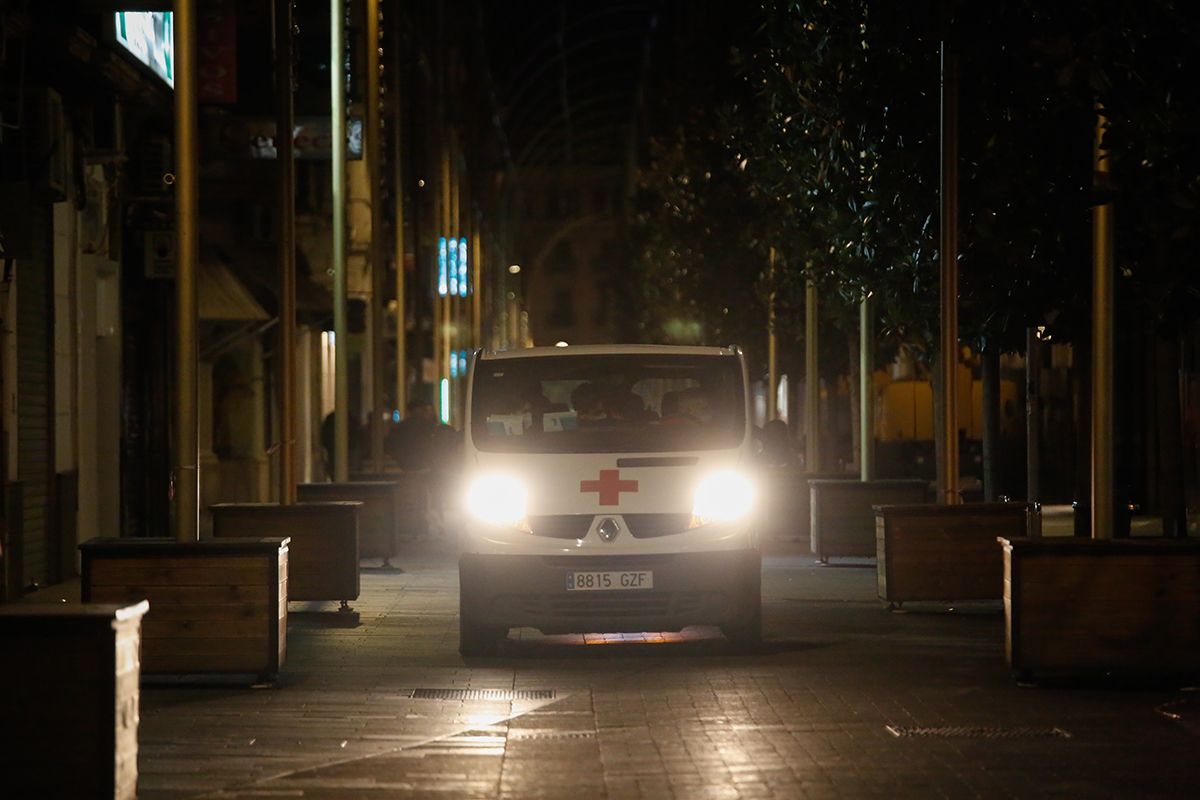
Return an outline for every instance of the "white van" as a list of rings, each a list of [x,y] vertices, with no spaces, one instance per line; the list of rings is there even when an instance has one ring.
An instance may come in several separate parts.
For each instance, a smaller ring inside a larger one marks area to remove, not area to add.
[[[631,345],[551,347],[476,354],[470,373],[465,431],[463,551],[460,558],[460,651],[465,655],[491,654],[512,627],[534,627],[546,633],[673,631],[694,624],[716,624],[736,645],[751,645],[761,638],[761,559],[755,515],[754,447],[744,360],[738,348]]]

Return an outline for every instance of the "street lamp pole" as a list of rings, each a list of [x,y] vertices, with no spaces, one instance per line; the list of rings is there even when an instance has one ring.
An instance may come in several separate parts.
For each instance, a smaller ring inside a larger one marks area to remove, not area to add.
[[[1092,457],[1091,482],[1092,486],[1091,535],[1093,539],[1112,539],[1114,534],[1113,451],[1114,338],[1113,203],[1097,201],[1093,213],[1092,415]],[[1094,143],[1094,181],[1096,189],[1105,190],[1110,186],[1110,163],[1102,139],[1107,120],[1103,107],[1098,107]]]
[[[773,420],[778,417],[778,383],[775,278],[777,253],[774,247],[769,248],[768,274],[769,295],[768,302],[768,377],[767,420]]]
[[[295,173],[293,155],[294,98],[293,93],[293,0],[275,0],[276,120],[275,142],[278,173],[279,227],[278,232],[279,302],[279,347],[278,360],[280,423],[279,502],[288,506],[296,502],[295,446],[295,408],[296,390],[295,367],[295,221],[294,200]]]
[[[369,405],[371,409],[369,432],[371,439],[371,462],[376,472],[382,472],[384,453],[384,376],[385,366],[383,334],[385,260],[383,256],[383,216],[381,182],[382,134],[380,107],[379,0],[365,0],[366,97],[364,145],[369,186],[368,191],[371,221],[369,252],[371,276],[371,325],[370,330],[371,352],[372,394]]]
[[[175,0],[173,23],[176,78],[174,108],[175,138],[175,203],[177,238],[175,296],[176,306],[176,374],[174,496],[175,536],[180,541],[196,541],[199,537],[198,403],[198,364],[197,333],[198,323],[197,270],[199,257],[198,234],[198,169],[196,67],[196,29],[195,0]]]
[[[806,470],[810,472],[819,471],[820,450],[819,443],[820,396],[818,354],[818,295],[815,281],[810,277],[807,283],[805,299],[805,366],[806,370],[805,389],[805,462]]]
[[[865,293],[860,301],[860,363],[859,367],[860,391],[860,479],[867,482],[873,478],[874,410],[874,384],[873,380],[874,360],[874,326],[871,293]]]
[[[477,218],[471,226],[471,280],[470,289],[472,344],[473,348],[483,347],[482,322],[482,297],[484,290],[482,282],[482,261],[483,255],[482,240],[482,226]]]
[[[403,84],[401,67],[400,46],[402,40],[401,15],[396,8],[392,13],[393,22],[392,67],[393,158],[395,203],[394,242],[396,313],[396,384],[395,391],[396,407],[403,414],[407,414],[407,380],[406,315],[404,203],[405,193],[403,162],[404,147],[403,122]]]
[[[335,380],[335,414],[334,481],[342,482],[348,481],[349,435],[349,338],[347,334],[346,304],[347,300],[345,195],[345,161],[346,133],[345,129],[344,10],[343,0],[330,0],[331,29],[330,48],[332,179],[332,256],[334,276]]]
[[[942,405],[942,423],[941,460],[943,466],[943,484],[940,488],[941,503],[951,505],[960,503],[957,403],[958,329],[957,300],[958,296],[957,237],[958,121],[958,60],[947,41],[943,40],[941,50],[941,221],[939,258],[941,309],[940,361]]]

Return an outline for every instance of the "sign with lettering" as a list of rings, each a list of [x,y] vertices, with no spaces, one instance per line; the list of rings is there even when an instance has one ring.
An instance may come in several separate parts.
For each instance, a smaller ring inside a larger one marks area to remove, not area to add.
[[[122,11],[114,14],[116,42],[170,86],[174,88],[173,17],[172,12],[152,12]]]
[[[203,14],[199,15],[197,28],[198,50],[197,88],[199,101],[203,103],[232,104],[237,102],[237,32],[234,0],[206,0]]]
[[[217,157],[240,157],[260,159],[273,159],[277,157],[275,141],[275,122],[271,119],[235,117],[212,118],[208,123],[206,149]],[[293,130],[293,144],[296,159],[318,160],[331,158],[332,149],[331,124],[329,118],[299,118]],[[362,118],[350,118],[347,122],[347,159],[357,160],[362,158]]]

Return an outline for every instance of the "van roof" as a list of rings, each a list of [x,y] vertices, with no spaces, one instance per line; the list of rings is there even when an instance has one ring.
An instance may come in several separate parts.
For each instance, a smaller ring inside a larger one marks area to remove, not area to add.
[[[485,360],[554,356],[608,355],[652,354],[659,355],[684,355],[735,356],[739,354],[738,347],[715,347],[633,344],[544,346],[501,351],[483,350],[480,357]]]

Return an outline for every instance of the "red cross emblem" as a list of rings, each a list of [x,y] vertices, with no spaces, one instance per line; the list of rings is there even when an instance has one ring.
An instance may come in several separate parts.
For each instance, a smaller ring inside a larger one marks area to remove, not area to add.
[[[618,469],[607,470],[603,469],[599,473],[599,480],[584,480],[580,482],[580,493],[599,492],[599,505],[619,505],[619,496],[621,492],[638,492],[638,480],[620,480]]]

